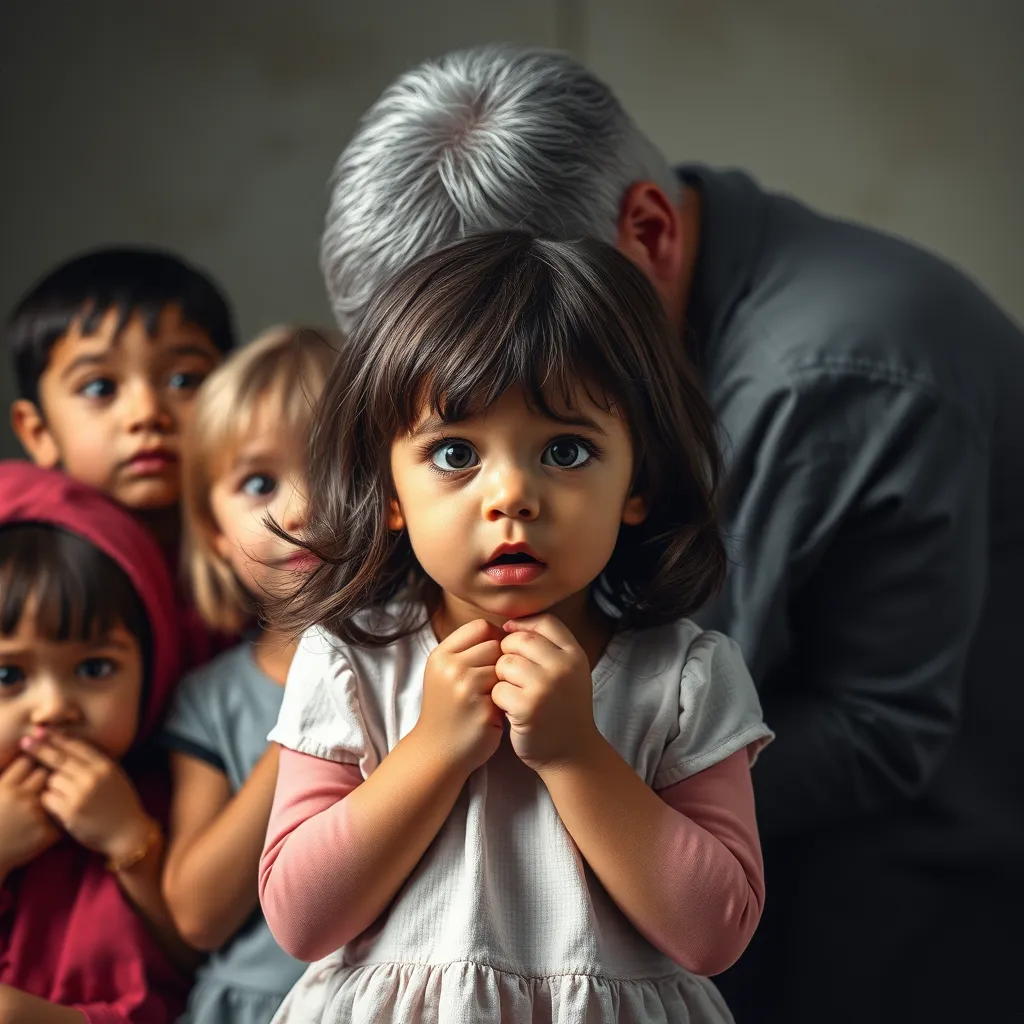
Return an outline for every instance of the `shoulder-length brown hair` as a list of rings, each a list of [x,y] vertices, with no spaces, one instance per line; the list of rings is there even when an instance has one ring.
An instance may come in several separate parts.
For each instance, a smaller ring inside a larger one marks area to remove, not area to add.
[[[636,455],[634,492],[646,496],[650,512],[642,525],[621,528],[613,555],[594,587],[603,604],[616,613],[619,627],[646,627],[673,621],[697,610],[720,585],[727,565],[715,507],[720,468],[713,414],[678,339],[671,334],[658,298],[643,274],[613,247],[595,241],[555,242],[502,231],[464,239],[415,263],[382,288],[329,378],[316,413],[310,447],[310,489],[303,543],[322,562],[278,614],[279,625],[297,631],[318,623],[346,643],[381,646],[418,627],[437,606],[441,593],[417,562],[406,533],[388,530],[386,513],[393,494],[389,457],[394,440],[412,429],[426,407],[447,422],[457,422],[492,405],[510,388],[520,388],[530,406],[557,420],[556,406],[573,409],[582,388],[592,400],[626,418]],[[400,595],[411,598],[399,620],[359,615]]]

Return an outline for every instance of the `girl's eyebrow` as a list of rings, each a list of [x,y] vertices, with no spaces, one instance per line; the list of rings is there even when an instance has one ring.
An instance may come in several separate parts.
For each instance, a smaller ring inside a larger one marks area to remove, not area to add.
[[[607,435],[606,431],[592,418],[581,412],[577,412],[570,416],[547,417],[551,422],[560,426],[570,427],[574,426],[589,429],[603,436]],[[455,421],[446,421],[435,415],[428,418],[411,431],[410,437],[414,439],[418,437],[447,429]]]

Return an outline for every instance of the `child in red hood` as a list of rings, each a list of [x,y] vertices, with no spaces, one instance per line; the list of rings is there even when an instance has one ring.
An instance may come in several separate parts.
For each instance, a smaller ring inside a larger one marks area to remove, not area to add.
[[[13,462],[0,463],[0,1023],[161,1024],[174,1020],[187,994],[187,978],[176,966],[184,955],[160,892],[159,876],[164,844],[159,822],[165,811],[156,756],[144,745],[178,676],[180,649],[174,589],[162,555],[148,531],[109,498],[61,473]]]

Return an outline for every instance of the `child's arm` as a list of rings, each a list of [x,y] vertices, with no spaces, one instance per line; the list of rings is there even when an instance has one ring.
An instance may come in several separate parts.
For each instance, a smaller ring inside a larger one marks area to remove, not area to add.
[[[603,738],[586,758],[539,771],[564,824],[600,882],[641,933],[684,968],[698,975],[714,975],[728,968],[742,954],[759,921],[764,898],[763,870],[756,826],[747,750],[742,750],[657,795]]]
[[[88,1018],[83,1012],[76,1009],[61,1006],[22,992],[7,985],[0,985],[0,1024],[86,1024]]]
[[[357,767],[283,749],[280,756],[277,790],[260,871],[260,896],[267,922],[281,947],[301,960],[314,961],[344,945],[371,924],[389,903],[440,830],[470,773],[490,758],[503,736],[501,717],[489,696],[495,680],[494,665],[500,653],[498,629],[477,619],[452,632],[430,654],[424,672],[422,702],[418,723],[381,761],[364,782]]]
[[[414,731],[401,740],[364,783],[357,767],[282,749],[275,798],[260,871],[260,897],[266,919],[279,945],[297,959],[312,962],[345,945],[372,923],[396,893],[436,835],[458,796],[469,772],[455,767],[435,746],[422,742]]]
[[[168,907],[182,937],[197,950],[211,951],[220,947],[245,923],[258,903],[257,875],[275,789],[279,746],[270,744],[236,795],[232,796],[227,776],[201,759],[175,751],[171,754],[173,785],[168,851],[163,876],[163,889]]]
[[[88,743],[50,731],[22,743],[26,753],[50,771],[40,804],[77,842],[107,858],[124,894],[139,913],[166,954],[185,970],[195,965],[195,959],[178,934],[161,893],[160,878],[164,848],[163,835],[146,813],[132,782],[117,763]]]
[[[623,912],[647,938],[689,971],[707,976],[725,970],[742,953],[760,917],[763,894],[762,871],[747,750],[742,749],[709,768],[667,788],[662,796],[653,791],[600,733],[593,719],[593,684],[587,657],[566,625],[548,613],[508,624],[492,698],[509,716],[511,742],[519,757],[539,773],[563,822],[590,867]]]

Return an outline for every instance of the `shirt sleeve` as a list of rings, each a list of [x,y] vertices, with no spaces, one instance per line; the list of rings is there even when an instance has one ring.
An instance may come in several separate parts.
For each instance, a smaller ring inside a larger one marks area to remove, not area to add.
[[[986,576],[988,458],[980,434],[962,409],[922,386],[844,367],[804,374],[763,413],[755,442],[737,454],[736,504],[729,527],[738,547],[723,599],[701,621],[738,639],[761,689],[766,715],[779,736],[753,774],[761,832],[766,838],[819,828],[921,793],[956,729],[965,661],[982,602]]]
[[[680,678],[678,728],[674,730],[654,775],[653,787],[662,790],[702,771],[742,749],[747,749],[752,765],[760,751],[774,736],[764,721],[757,693],[738,646],[732,639],[720,633],[710,631],[699,634],[690,647]]]
[[[658,902],[659,913],[648,919],[632,917],[633,923],[655,946],[688,971],[706,975],[718,974],[733,964],[745,949],[760,919],[765,893],[762,859],[756,824],[749,760],[752,752],[740,750],[714,765],[659,792],[659,796],[673,812],[666,827],[651,839],[661,851],[662,872],[656,881],[661,897]]]
[[[267,739],[296,752],[339,763],[358,765],[366,778],[375,766],[373,747],[368,741],[358,694],[357,681],[342,648],[324,631],[314,627],[301,638],[289,670],[278,720]]]
[[[210,686],[209,670],[193,673],[186,677],[176,689],[172,706],[158,740],[159,744],[167,749],[184,753],[203,761],[226,774],[226,767],[221,754],[214,724],[219,720],[213,700],[214,689]]]

